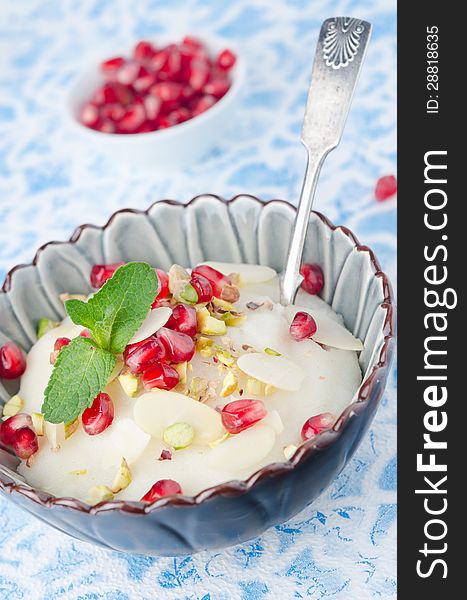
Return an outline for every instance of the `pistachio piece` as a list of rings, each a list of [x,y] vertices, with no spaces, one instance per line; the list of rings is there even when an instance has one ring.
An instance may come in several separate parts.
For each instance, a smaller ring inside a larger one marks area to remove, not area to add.
[[[119,374],[118,380],[123,390],[129,397],[133,398],[138,395],[140,385],[140,381],[138,377],[133,374],[129,371]]]
[[[64,425],[64,429],[65,439],[69,439],[76,431],[79,425],[79,419],[75,419],[75,420]]]
[[[264,351],[265,353],[271,356],[281,356],[281,353],[280,353],[275,350],[271,348],[268,347],[264,349]]]
[[[38,320],[37,337],[39,339],[46,333],[59,326],[60,323],[46,318],[42,318]]]
[[[188,365],[187,361],[182,363],[174,364],[173,367],[177,372],[179,375],[179,383],[184,385],[187,381],[187,369]]]
[[[114,494],[111,489],[107,486],[103,485],[96,485],[89,490],[89,496],[86,502],[91,505],[95,505],[105,501],[110,501],[114,499]]]
[[[204,378],[198,377],[193,377],[190,383],[188,391],[188,395],[196,401],[200,401],[202,396],[204,395],[208,387],[208,380]]]
[[[231,284],[226,284],[222,289],[221,295],[221,299],[231,303],[239,300],[240,294],[239,289],[235,285]]]
[[[190,275],[186,269],[179,265],[175,264],[169,269],[168,276],[168,282],[169,290],[177,300],[180,296],[181,291],[182,292],[186,285],[190,280]]]
[[[206,337],[200,336],[196,343],[196,349],[204,358],[208,358],[212,357],[214,353],[214,349],[212,347],[215,342],[211,339]]]
[[[193,441],[195,433],[193,428],[189,423],[180,422],[172,425],[166,428],[163,433],[163,438],[164,442],[176,450],[182,449],[188,447]]]
[[[218,360],[219,362],[228,367],[232,367],[234,365],[235,361],[235,357],[226,350],[222,349],[221,349],[216,352],[215,356]]]
[[[188,303],[193,305],[198,303],[198,295],[194,287],[190,283],[186,283],[182,290],[180,291],[179,295],[180,299]]]
[[[211,316],[207,308],[204,307],[197,310],[197,319],[198,329],[201,334],[206,335],[214,335],[216,336],[225,335],[227,331],[227,327],[224,322],[215,318]]]
[[[239,313],[232,313],[228,312],[223,315],[223,319],[227,326],[236,327],[241,325],[246,319],[246,315]]]
[[[298,448],[298,447],[292,444],[291,444],[284,447],[283,450],[284,455],[287,460],[290,460],[295,453]]]
[[[238,386],[238,380],[232,371],[229,371],[224,378],[221,392],[220,393],[220,397],[226,397],[230,395],[235,392]]]
[[[232,303],[226,301],[219,298],[213,297],[211,301],[211,303],[214,309],[220,309],[221,311],[230,312],[235,312],[236,308],[235,307]]]
[[[69,474],[72,475],[80,476],[85,475],[88,473],[87,469],[79,469],[71,471],[70,470]]]
[[[32,412],[31,417],[33,423],[33,427],[35,431],[38,436],[43,436],[44,434],[44,417],[42,414],[38,413],[33,413]]]
[[[22,398],[18,395],[14,395],[7,401],[3,407],[3,419],[13,416],[17,414],[22,410],[24,406],[24,402]]]
[[[132,477],[130,469],[127,462],[123,457],[111,489],[114,494],[116,494],[125,489],[129,486],[132,481]]]

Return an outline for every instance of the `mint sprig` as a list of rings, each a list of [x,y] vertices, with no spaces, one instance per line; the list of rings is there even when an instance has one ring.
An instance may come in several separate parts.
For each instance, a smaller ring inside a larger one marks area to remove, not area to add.
[[[93,297],[86,302],[78,300],[70,300],[65,303],[66,310],[74,323],[86,327],[91,333],[92,339],[80,337],[74,339],[60,351],[46,390],[42,411],[46,420],[52,423],[70,422],[77,418],[86,408],[91,406],[96,395],[104,389],[116,364],[116,355],[122,353],[128,343],[139,328],[149,312],[156,295],[158,282],[155,270],[146,263],[133,262],[120,267],[115,273]]]

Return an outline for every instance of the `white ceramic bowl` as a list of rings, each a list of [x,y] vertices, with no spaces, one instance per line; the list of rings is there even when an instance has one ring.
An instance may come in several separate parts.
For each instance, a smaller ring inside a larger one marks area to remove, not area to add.
[[[201,159],[222,137],[225,131],[235,118],[239,97],[245,78],[245,69],[242,58],[234,47],[224,42],[202,37],[212,56],[227,46],[237,54],[237,61],[231,71],[232,84],[228,92],[213,106],[203,113],[185,122],[169,128],[152,132],[133,134],[109,134],[91,129],[81,124],[78,119],[81,106],[90,99],[93,93],[104,81],[99,69],[100,62],[108,58],[108,54],[97,59],[78,76],[72,85],[66,99],[65,110],[67,120],[71,127],[94,148],[106,154],[114,160],[132,165],[172,168],[189,165]],[[132,49],[113,53],[113,55],[130,56]],[[170,42],[163,39],[154,41],[159,44]]]

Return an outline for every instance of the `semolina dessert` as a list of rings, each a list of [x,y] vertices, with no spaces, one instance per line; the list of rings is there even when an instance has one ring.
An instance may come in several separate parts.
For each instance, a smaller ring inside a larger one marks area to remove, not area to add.
[[[40,319],[37,340],[26,357],[12,341],[0,347],[0,378],[21,378],[19,392],[5,404],[0,429],[0,442],[22,459],[18,471],[31,486],[61,497],[75,497],[93,505],[107,500],[153,501],[172,494],[194,495],[207,488],[234,479],[244,479],[265,465],[290,459],[299,446],[333,425],[359,388],[362,377],[357,357],[363,344],[346,329],[341,318],[318,295],[323,285],[323,274],[318,265],[306,264],[302,267],[304,281],[293,306],[283,307],[279,302],[279,279],[275,270],[261,265],[207,263],[188,269],[175,264],[166,272],[142,262],[93,266],[90,281],[96,291],[87,298],[69,295],[63,298],[68,316],[60,323]]]

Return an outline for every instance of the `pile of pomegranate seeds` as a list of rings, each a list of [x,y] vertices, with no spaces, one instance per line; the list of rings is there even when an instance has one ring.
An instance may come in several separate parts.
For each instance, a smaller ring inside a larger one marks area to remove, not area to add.
[[[23,460],[28,460],[39,450],[37,436],[33,428],[32,420],[30,416],[22,412],[7,419],[0,424],[0,442],[13,449],[17,456]]]
[[[26,369],[26,358],[24,352],[17,345],[12,342],[8,342],[0,347],[0,379],[7,379],[9,380],[16,379],[22,376]]]
[[[163,479],[156,482],[146,494],[141,498],[140,502],[153,502],[158,499],[164,496],[179,494],[183,493],[180,485],[176,481],[169,479]]]
[[[377,200],[381,202],[386,200],[393,196],[397,193],[397,181],[394,175],[387,175],[379,178],[376,184],[375,191],[375,196]]]
[[[229,48],[222,51],[213,58],[204,44],[193,36],[186,36],[181,43],[158,47],[147,41],[141,41],[135,46],[132,57],[113,57],[101,63],[100,68],[105,80],[104,84],[96,90],[92,98],[82,106],[79,117],[80,122],[87,127],[106,133],[126,134],[150,132],[171,127],[188,120],[209,109],[225,95],[231,86],[230,72],[236,61],[236,56]]]

